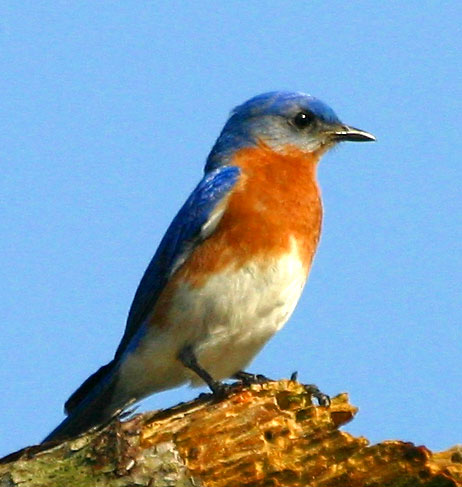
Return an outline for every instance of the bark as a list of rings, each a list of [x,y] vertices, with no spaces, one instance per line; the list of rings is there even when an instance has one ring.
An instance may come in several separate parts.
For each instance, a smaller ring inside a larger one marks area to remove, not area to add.
[[[225,399],[215,403],[209,395],[167,410],[138,415],[125,422],[114,421],[102,430],[90,432],[79,438],[59,444],[30,447],[5,457],[0,466],[0,487],[58,487],[88,486],[101,487],[143,486],[266,487],[350,487],[389,487],[446,487],[462,485],[462,447],[455,447],[445,452],[433,453],[425,447],[397,440],[385,442],[371,446],[366,438],[353,436],[339,428],[353,418],[358,409],[349,404],[347,394],[340,394],[334,398],[330,407],[313,406],[310,394],[304,386],[294,381],[283,380],[247,387],[238,387]]]

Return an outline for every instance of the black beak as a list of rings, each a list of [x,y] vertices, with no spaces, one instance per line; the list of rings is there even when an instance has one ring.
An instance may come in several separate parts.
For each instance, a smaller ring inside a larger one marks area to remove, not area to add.
[[[345,125],[341,125],[332,132],[331,133],[334,140],[338,142],[345,141],[363,142],[374,141],[376,140],[375,136],[365,131],[349,126]]]

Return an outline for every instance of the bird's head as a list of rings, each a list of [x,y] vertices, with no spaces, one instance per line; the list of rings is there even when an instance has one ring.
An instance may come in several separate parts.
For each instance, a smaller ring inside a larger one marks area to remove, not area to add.
[[[294,148],[307,153],[327,150],[339,142],[346,141],[374,141],[375,137],[369,133],[342,123],[332,109],[327,105],[313,96],[298,92],[284,92],[278,91],[259,95],[247,101],[233,110],[213,148],[207,160],[206,171],[227,163],[236,151],[243,148],[255,146],[261,143],[280,153]]]

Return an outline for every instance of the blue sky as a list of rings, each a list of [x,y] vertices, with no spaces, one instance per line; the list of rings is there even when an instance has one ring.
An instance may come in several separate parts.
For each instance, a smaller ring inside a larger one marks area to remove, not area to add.
[[[460,141],[462,102],[460,34],[461,6],[456,2],[295,2],[133,1],[9,1],[0,5],[0,105],[1,215],[0,224],[2,325],[0,329],[0,455],[41,440],[62,418],[63,401],[87,376],[111,358],[120,339],[131,300],[142,273],[172,217],[201,176],[203,163],[231,108],[258,93],[275,89],[304,90],[329,103],[344,121],[376,134],[377,144],[344,144],[323,159],[319,172],[325,210],[322,240],[308,284],[293,318],[257,357],[250,369],[277,378],[298,370],[301,381],[314,383],[331,395],[347,390],[361,412],[345,429],[376,441],[398,438],[440,450],[462,441],[461,405],[462,301],[462,215]],[[140,410],[166,407],[195,396],[199,391],[183,388],[152,396],[141,403]]]

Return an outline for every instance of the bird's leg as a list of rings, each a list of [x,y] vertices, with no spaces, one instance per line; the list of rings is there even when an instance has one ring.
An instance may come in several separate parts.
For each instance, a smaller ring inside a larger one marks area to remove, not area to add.
[[[245,385],[248,386],[254,384],[260,384],[271,381],[273,380],[261,374],[256,374],[250,373],[243,371],[238,371],[237,373],[232,376],[234,378],[241,382]]]
[[[209,387],[214,395],[219,397],[224,395],[227,389],[225,385],[218,381],[214,380],[212,376],[199,364],[191,346],[189,345],[181,350],[178,356],[178,358],[184,366],[188,368],[197,374]]]

